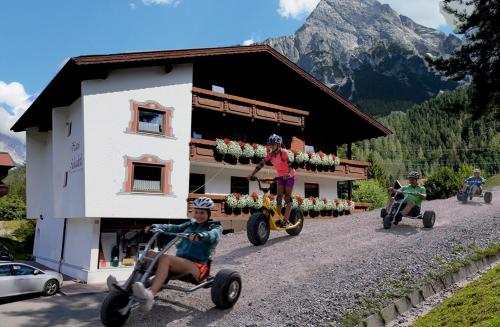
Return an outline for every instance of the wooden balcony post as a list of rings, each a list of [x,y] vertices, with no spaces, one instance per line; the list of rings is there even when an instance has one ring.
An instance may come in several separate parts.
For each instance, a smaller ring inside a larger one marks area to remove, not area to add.
[[[348,199],[351,200],[352,200],[352,196],[353,186],[352,181],[348,181]],[[352,143],[348,143],[347,146],[347,156],[349,160],[352,160]]]

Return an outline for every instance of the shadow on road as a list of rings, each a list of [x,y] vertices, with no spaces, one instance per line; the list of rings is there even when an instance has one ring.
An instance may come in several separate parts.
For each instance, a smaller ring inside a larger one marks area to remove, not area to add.
[[[95,295],[73,297],[69,297],[61,295],[48,298],[43,297],[34,299],[30,299],[20,302],[10,303],[0,306],[0,319],[2,326],[20,326],[24,327],[55,326],[100,326],[99,308],[102,298],[105,294],[102,294],[97,302]]]
[[[285,241],[294,239],[288,235],[282,235],[284,236],[277,237],[269,240],[263,245],[259,246],[255,246],[248,242],[248,246],[237,248],[230,252],[222,255],[216,256],[217,260],[222,260],[226,264],[233,265],[237,265],[241,263],[236,259],[242,258],[257,252],[263,249]]]
[[[380,232],[387,233],[404,236],[410,236],[415,234],[424,228],[414,226],[412,225],[407,225],[401,222],[399,225],[395,226],[394,225],[389,229],[385,229],[382,227],[376,229],[376,232]]]

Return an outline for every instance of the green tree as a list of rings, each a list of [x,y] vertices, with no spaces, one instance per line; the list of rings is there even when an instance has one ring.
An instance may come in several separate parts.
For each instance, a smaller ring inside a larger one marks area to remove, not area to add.
[[[500,6],[499,0],[443,0],[444,10],[453,15],[458,22],[456,33],[464,35],[464,44],[453,54],[447,58],[429,59],[430,63],[438,70],[442,72],[448,77],[455,80],[462,80],[468,76],[472,76],[472,93],[473,109],[478,117],[489,108],[500,109]],[[465,6],[472,8],[471,12],[467,13],[463,8]]]
[[[387,204],[388,198],[388,194],[386,188],[380,185],[378,181],[374,179],[368,180],[358,181],[354,182],[355,188],[353,191],[353,202],[360,202],[371,203],[373,206],[373,208],[378,208],[383,207]]]
[[[3,180],[5,184],[9,186],[9,192],[8,196],[15,196],[21,198],[25,200],[26,198],[26,167],[27,166],[23,165],[10,169],[7,177]]]
[[[459,179],[459,175],[454,172],[450,167],[442,166],[434,170],[430,176],[429,175],[424,185],[426,189],[427,195],[427,200],[441,199],[445,199],[457,193],[461,186],[463,182]]]
[[[26,209],[25,200],[21,197],[9,195],[10,196],[5,196],[0,198],[0,220],[13,220],[22,219],[26,218]]]
[[[386,188],[388,180],[387,179],[387,175],[383,164],[383,160],[381,156],[376,152],[370,152],[367,157],[367,161],[370,162],[370,166],[367,173],[369,179],[373,179],[377,180],[380,185]]]

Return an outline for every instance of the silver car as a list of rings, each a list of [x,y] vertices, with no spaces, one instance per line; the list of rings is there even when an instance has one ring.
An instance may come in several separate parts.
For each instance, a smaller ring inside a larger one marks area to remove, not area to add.
[[[30,293],[42,293],[49,296],[56,294],[63,283],[63,278],[62,274],[48,270],[42,270],[23,263],[10,262],[6,261],[0,261],[0,298]]]

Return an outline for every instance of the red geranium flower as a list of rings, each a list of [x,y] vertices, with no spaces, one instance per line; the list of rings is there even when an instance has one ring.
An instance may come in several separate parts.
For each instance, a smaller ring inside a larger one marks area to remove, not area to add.
[[[325,197],[322,199],[325,204],[328,202],[328,199]]]
[[[242,141],[238,141],[238,143],[242,149],[243,149],[246,143]]]
[[[269,196],[269,200],[272,201],[274,201],[275,197],[275,195],[274,194],[270,194]]]
[[[336,200],[335,198],[335,203],[336,205],[340,204],[340,200],[337,198]]]
[[[227,146],[230,142],[230,140],[226,138],[225,137],[224,142]]]
[[[320,158],[323,158],[325,155],[326,154],[321,151],[319,151],[318,154]]]
[[[240,200],[241,196],[241,194],[239,193],[233,193],[233,194],[237,200]]]
[[[303,202],[303,200],[301,196],[299,195],[295,195],[295,198],[298,204],[301,205]]]
[[[259,195],[255,192],[254,191],[251,195],[252,199],[255,201],[257,201],[259,197]]]
[[[291,149],[291,151],[295,156],[297,154],[297,150],[293,149]]]
[[[337,158],[336,155],[332,154],[333,159],[335,160]]]
[[[255,143],[253,143],[252,146],[255,151],[258,147],[259,146]]]

